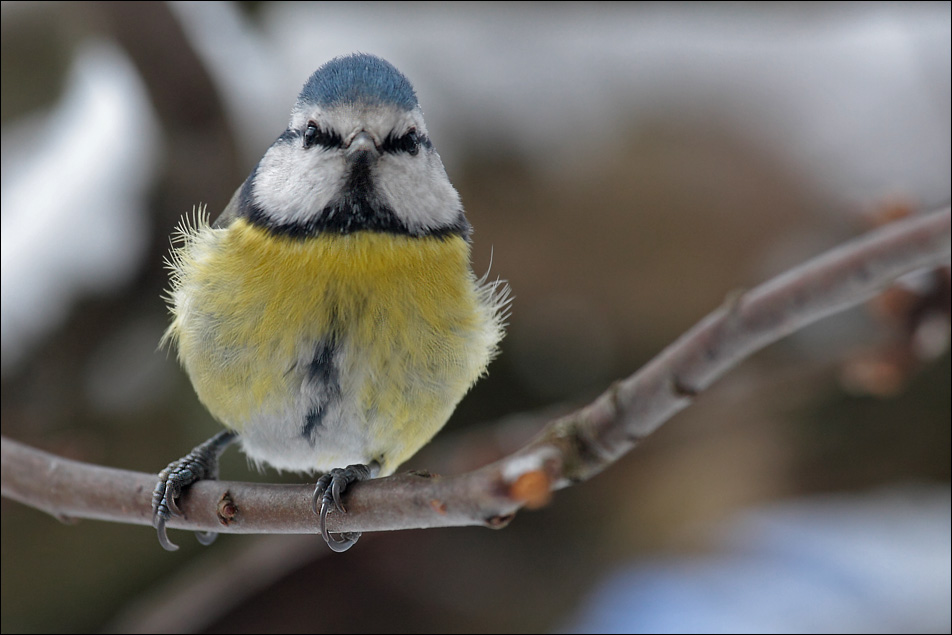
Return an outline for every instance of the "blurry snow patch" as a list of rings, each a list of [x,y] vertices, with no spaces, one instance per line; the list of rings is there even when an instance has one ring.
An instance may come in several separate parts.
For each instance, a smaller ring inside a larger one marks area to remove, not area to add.
[[[102,41],[83,44],[76,57],[61,101],[47,114],[5,127],[2,142],[2,308],[2,368],[5,373],[47,331],[63,321],[73,301],[86,293],[102,291],[127,280],[135,272],[146,237],[144,196],[156,157],[157,128],[146,92],[134,68],[119,49]]]
[[[232,128],[236,132],[233,136],[234,142],[238,145],[244,161],[249,167],[255,164],[286,126],[290,111],[307,76],[291,76],[287,69],[288,64],[273,55],[273,49],[234,2],[172,2],[167,6],[176,16],[211,76],[219,92]]]
[[[610,576],[597,588],[568,627],[567,632],[755,633],[772,632],[950,632],[952,585],[950,535],[950,489],[942,487],[909,487],[858,496],[832,496],[763,508],[722,527],[720,555],[693,558],[674,557],[636,563]]]

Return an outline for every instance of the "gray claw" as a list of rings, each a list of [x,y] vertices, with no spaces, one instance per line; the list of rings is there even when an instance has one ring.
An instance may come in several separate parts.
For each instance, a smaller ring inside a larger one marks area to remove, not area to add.
[[[160,546],[169,551],[176,551],[179,547],[171,542],[167,535],[167,523],[170,518],[183,515],[178,500],[182,493],[196,481],[204,479],[216,479],[218,474],[218,461],[222,452],[238,438],[235,432],[223,431],[197,447],[184,457],[170,464],[160,472],[152,495],[153,525],[156,529]],[[211,544],[218,535],[214,532],[197,532],[196,536],[200,543],[206,545]]]
[[[175,551],[179,549],[179,547],[168,539],[166,529],[166,518],[159,517],[153,521],[155,527],[157,531],[159,543],[166,551]]]
[[[341,498],[341,492],[343,487],[350,484],[349,482],[343,478],[337,478],[332,481],[331,490],[333,502],[336,509],[342,513],[346,513],[346,509],[343,505]]]
[[[318,478],[312,498],[312,508],[319,517],[319,524],[320,532],[331,551],[342,552],[347,550],[356,543],[361,536],[361,532],[345,532],[333,534],[328,531],[326,521],[328,513],[332,508],[341,513],[347,513],[342,501],[342,493],[353,483],[371,478],[379,469],[379,465],[375,462],[369,465],[352,465],[345,468],[336,468]]]

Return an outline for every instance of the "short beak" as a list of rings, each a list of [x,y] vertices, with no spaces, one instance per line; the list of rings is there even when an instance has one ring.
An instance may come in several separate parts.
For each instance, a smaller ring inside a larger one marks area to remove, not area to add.
[[[379,154],[376,144],[371,134],[365,131],[361,131],[354,136],[346,147],[346,154],[349,159],[354,160],[374,158]]]

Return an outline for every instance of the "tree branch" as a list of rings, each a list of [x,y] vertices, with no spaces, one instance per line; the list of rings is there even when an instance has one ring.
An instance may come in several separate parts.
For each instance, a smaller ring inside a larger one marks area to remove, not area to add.
[[[947,266],[950,256],[950,212],[948,208],[896,222],[841,246],[750,291],[734,295],[635,374],[616,383],[590,405],[548,424],[534,440],[508,457],[469,473],[447,477],[408,473],[356,484],[347,491],[347,515],[332,513],[328,520],[329,531],[372,531],[469,525],[504,526],[518,509],[546,503],[552,491],[586,480],[606,468],[679,411],[733,366],[756,351],[820,319],[869,299],[901,276],[921,268]],[[156,475],[100,467],[57,457],[5,438],[2,442],[2,495],[62,518],[87,518],[151,525],[151,495]],[[317,522],[311,507],[313,484],[275,485],[204,480],[194,485],[182,499],[183,517],[170,520],[169,527],[230,533],[317,533]]]

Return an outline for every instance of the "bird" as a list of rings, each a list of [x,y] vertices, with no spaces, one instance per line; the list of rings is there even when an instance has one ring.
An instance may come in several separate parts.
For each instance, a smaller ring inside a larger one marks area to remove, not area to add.
[[[166,523],[181,512],[178,499],[195,481],[218,478],[218,460],[228,446],[238,442],[253,465],[322,476],[316,480],[312,503],[323,538],[333,551],[346,551],[361,537],[359,532],[329,533],[325,519],[331,510],[346,514],[342,494],[355,482],[389,475],[433,438],[498,353],[512,301],[506,281],[475,275],[471,263],[471,225],[428,132],[416,93],[408,78],[385,59],[363,52],[332,58],[310,76],[297,97],[286,129],[277,137],[213,223],[201,207],[178,225],[167,262],[171,281],[166,297],[172,320],[161,342],[174,347],[199,399],[225,429],[161,471],[152,496],[153,525],[165,550],[179,548],[167,538]],[[210,532],[195,534],[206,545],[216,537]]]

